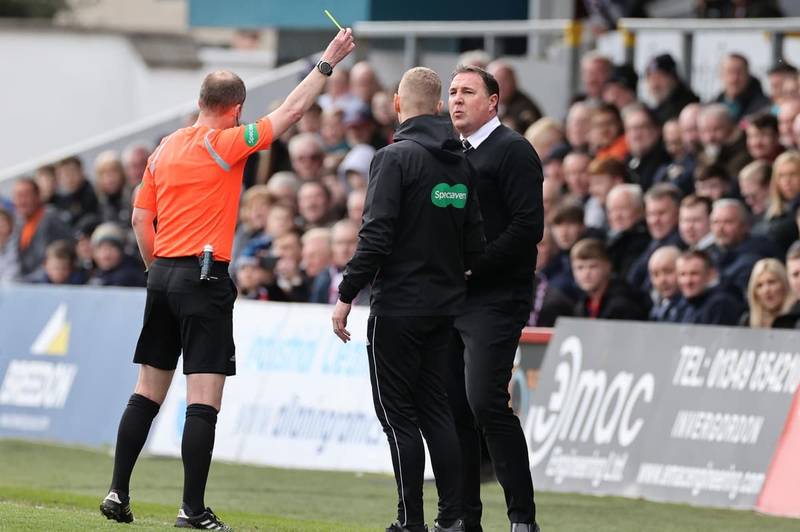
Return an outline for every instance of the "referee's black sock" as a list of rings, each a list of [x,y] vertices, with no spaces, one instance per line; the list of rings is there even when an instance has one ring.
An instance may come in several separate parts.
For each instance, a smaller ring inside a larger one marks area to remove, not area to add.
[[[160,405],[145,396],[134,393],[130,398],[119,425],[115,454],[111,489],[117,492],[123,501],[128,498],[130,477],[137,459],[145,443],[153,420],[159,411]]]
[[[189,404],[187,408],[182,443],[182,456],[184,468],[184,482],[183,503],[193,516],[205,512],[204,494],[211,461],[215,437],[215,429],[218,411],[209,405],[201,404]]]

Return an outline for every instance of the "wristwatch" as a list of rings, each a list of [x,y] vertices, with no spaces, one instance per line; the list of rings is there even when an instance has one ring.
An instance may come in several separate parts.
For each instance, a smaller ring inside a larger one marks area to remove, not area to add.
[[[332,72],[333,72],[333,68],[331,64],[324,60],[320,60],[316,65],[316,67],[319,71],[321,73],[326,76],[331,76]]]

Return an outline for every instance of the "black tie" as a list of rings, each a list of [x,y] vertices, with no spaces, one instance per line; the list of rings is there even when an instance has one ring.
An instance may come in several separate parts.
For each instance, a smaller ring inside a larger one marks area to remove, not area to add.
[[[465,138],[461,140],[461,141],[463,148],[463,152],[467,152],[473,148],[471,144],[468,140],[468,139]]]

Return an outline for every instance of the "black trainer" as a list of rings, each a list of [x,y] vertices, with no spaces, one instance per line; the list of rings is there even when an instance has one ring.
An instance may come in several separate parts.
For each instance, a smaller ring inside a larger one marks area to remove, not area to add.
[[[220,520],[209,507],[203,513],[196,516],[189,516],[182,507],[178,513],[174,527],[183,528],[209,530],[214,530],[226,532],[233,532],[233,529]]]
[[[400,523],[396,521],[388,526],[385,530],[385,532],[409,532],[409,530],[401,525]]]
[[[108,519],[123,523],[130,523],[134,521],[134,517],[130,507],[129,500],[127,499],[123,501],[115,491],[110,491],[101,503],[100,508],[101,513]]]
[[[464,532],[465,530],[463,520],[459,519],[454,522],[448,527],[444,527],[439,524],[436,520],[434,524],[433,532]]]

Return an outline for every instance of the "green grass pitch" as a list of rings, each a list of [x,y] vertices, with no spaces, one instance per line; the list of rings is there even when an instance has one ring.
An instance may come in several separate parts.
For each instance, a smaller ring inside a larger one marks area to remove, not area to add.
[[[132,480],[132,507],[137,520],[132,526],[109,522],[98,512],[98,505],[108,486],[113,463],[109,452],[11,440],[0,440],[0,531],[29,531],[117,530],[121,532],[171,529],[181,496],[182,468],[179,460],[148,457],[141,458]],[[276,469],[221,463],[213,463],[206,500],[219,516],[238,531],[250,530],[322,532],[381,531],[393,518],[395,491],[393,479],[387,476]],[[638,532],[642,531],[689,532],[800,531],[800,520],[778,519],[747,512],[710,509],[619,498],[547,493],[538,493],[539,521],[544,532]],[[488,532],[504,532],[508,530],[501,489],[495,483],[484,485],[484,529]],[[426,516],[430,525],[435,517],[435,486],[426,482]]]

